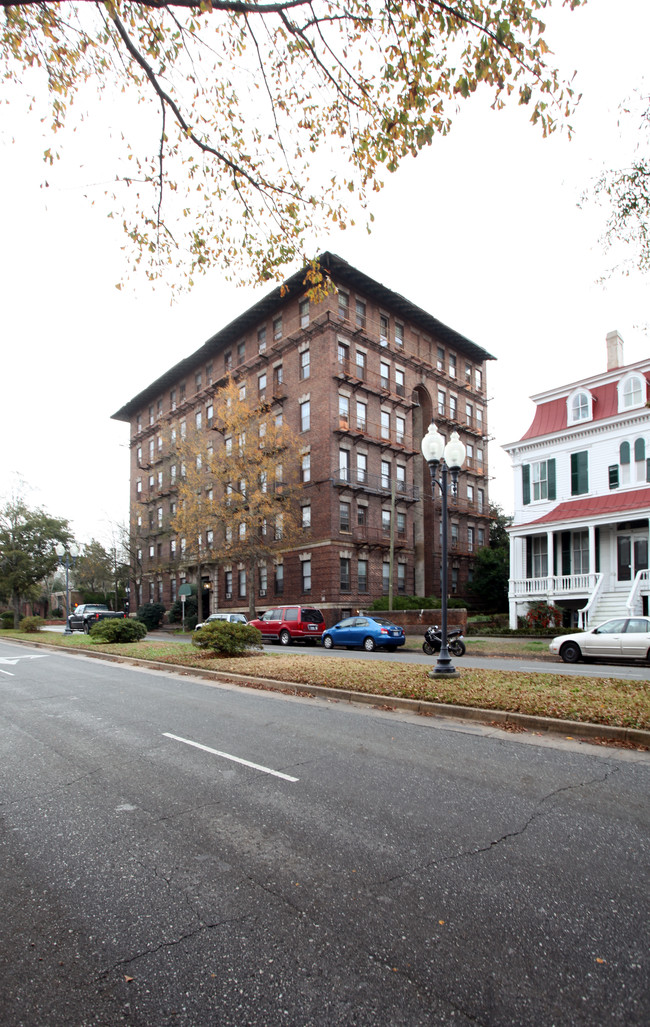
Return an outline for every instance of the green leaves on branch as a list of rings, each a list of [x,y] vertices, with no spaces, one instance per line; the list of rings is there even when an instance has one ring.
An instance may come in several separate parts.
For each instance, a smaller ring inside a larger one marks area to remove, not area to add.
[[[132,99],[138,118],[123,127],[126,158],[134,158],[132,175],[116,165],[110,212],[123,220],[132,270],[142,264],[150,280],[163,278],[175,288],[216,267],[227,276],[259,281],[286,277],[286,267],[313,247],[313,240],[333,225],[346,229],[359,209],[372,221],[368,207],[386,172],[396,172],[405,156],[414,156],[450,129],[459,103],[482,89],[498,110],[512,96],[529,107],[531,120],[547,135],[571,115],[574,92],[546,62],[545,26],[538,16],[551,0],[340,0],[244,3],[240,0],[203,0],[184,4],[110,2],[102,4],[46,3],[4,7],[0,28],[0,54],[5,78],[39,92],[43,79],[33,69],[46,73],[52,131],[61,129],[93,83],[99,93],[107,87]],[[147,119],[158,128],[154,146],[139,114],[141,103],[149,104]],[[572,10],[581,0],[556,0]],[[347,171],[332,176],[332,164]],[[102,108],[93,108],[93,125]]]

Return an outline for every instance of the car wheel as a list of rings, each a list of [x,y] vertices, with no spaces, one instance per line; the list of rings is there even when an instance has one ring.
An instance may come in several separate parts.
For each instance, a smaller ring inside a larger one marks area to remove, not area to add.
[[[289,631],[284,628],[280,633],[279,638],[280,644],[284,646],[291,646],[292,640]]]
[[[85,634],[89,634],[90,630],[90,628],[88,624],[87,623],[83,625],[83,630]]]
[[[572,641],[563,644],[560,649],[560,656],[564,663],[575,663],[579,661],[582,655],[580,647],[577,643]]]
[[[364,639],[363,647],[367,652],[371,652],[376,649],[376,645],[374,639],[369,636]]]
[[[332,649],[334,644],[332,638],[329,636],[325,636],[323,639],[323,647],[327,649]]]

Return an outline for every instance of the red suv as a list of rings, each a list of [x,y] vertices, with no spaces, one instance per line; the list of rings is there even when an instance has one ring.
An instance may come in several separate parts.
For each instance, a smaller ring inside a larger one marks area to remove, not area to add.
[[[262,634],[264,641],[278,641],[283,645],[288,646],[299,640],[313,646],[320,639],[325,628],[325,623],[321,611],[315,608],[293,605],[267,610],[261,618],[249,621],[249,625],[258,629]]]

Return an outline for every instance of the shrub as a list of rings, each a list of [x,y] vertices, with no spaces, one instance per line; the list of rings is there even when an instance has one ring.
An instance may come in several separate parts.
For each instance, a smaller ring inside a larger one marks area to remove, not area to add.
[[[4,611],[0,615],[0,619],[2,628],[7,629],[13,628],[14,624],[14,615],[13,611],[8,610]]]
[[[60,607],[55,607],[50,611],[51,619],[64,619],[65,615],[64,610]]]
[[[154,602],[145,604],[139,607],[137,611],[137,619],[143,623],[149,631],[155,630],[162,622],[165,612],[165,608],[163,604]]]
[[[259,630],[245,624],[222,621],[212,621],[193,633],[192,644],[203,650],[210,650],[225,656],[235,656],[245,654],[251,649],[261,649],[262,637]]]
[[[23,617],[20,621],[19,627],[22,632],[33,633],[40,631],[44,625],[44,620],[39,616],[32,616],[30,617]],[[12,615],[12,626],[13,624],[13,613]]]
[[[147,633],[147,627],[142,621],[133,619],[109,619],[99,620],[90,630],[90,638],[107,643],[129,643],[139,641],[144,638]]]
[[[551,605],[544,601],[536,601],[531,604],[525,616],[525,621],[528,627],[534,630],[538,630],[561,626],[562,622],[562,612],[557,606]]]
[[[185,626],[193,628],[198,621],[198,604],[196,595],[191,595],[186,597],[185,608]],[[182,620],[182,604],[179,598],[172,605],[169,612],[169,623],[180,623]]]

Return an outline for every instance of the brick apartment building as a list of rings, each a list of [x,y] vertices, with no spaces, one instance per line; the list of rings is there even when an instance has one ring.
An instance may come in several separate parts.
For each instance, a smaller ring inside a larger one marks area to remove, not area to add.
[[[440,497],[432,498],[429,473],[420,451],[420,440],[433,419],[444,436],[457,429],[468,451],[456,498],[450,499],[450,592],[462,595],[471,577],[474,553],[489,539],[486,361],[493,358],[485,350],[333,254],[325,252],[319,260],[336,288],[316,303],[308,298],[304,269],[267,295],[134,397],[112,416],[131,425],[131,531],[137,545],[132,586],[133,605],[155,600],[171,606],[182,583],[196,583],[196,563],[182,555],[169,525],[174,509],[174,490],[164,458],[161,431],[171,419],[199,417],[204,430],[211,430],[213,398],[228,376],[247,385],[248,395],[263,391],[269,404],[298,435],[301,458],[301,493],[313,512],[298,549],[283,552],[280,542],[271,566],[261,566],[254,587],[257,610],[283,602],[309,602],[323,609],[328,624],[388,593],[391,573],[393,594],[440,595]],[[246,570],[221,559],[201,565],[201,614],[220,609],[248,611]],[[390,562],[391,518],[393,525],[393,558]]]

